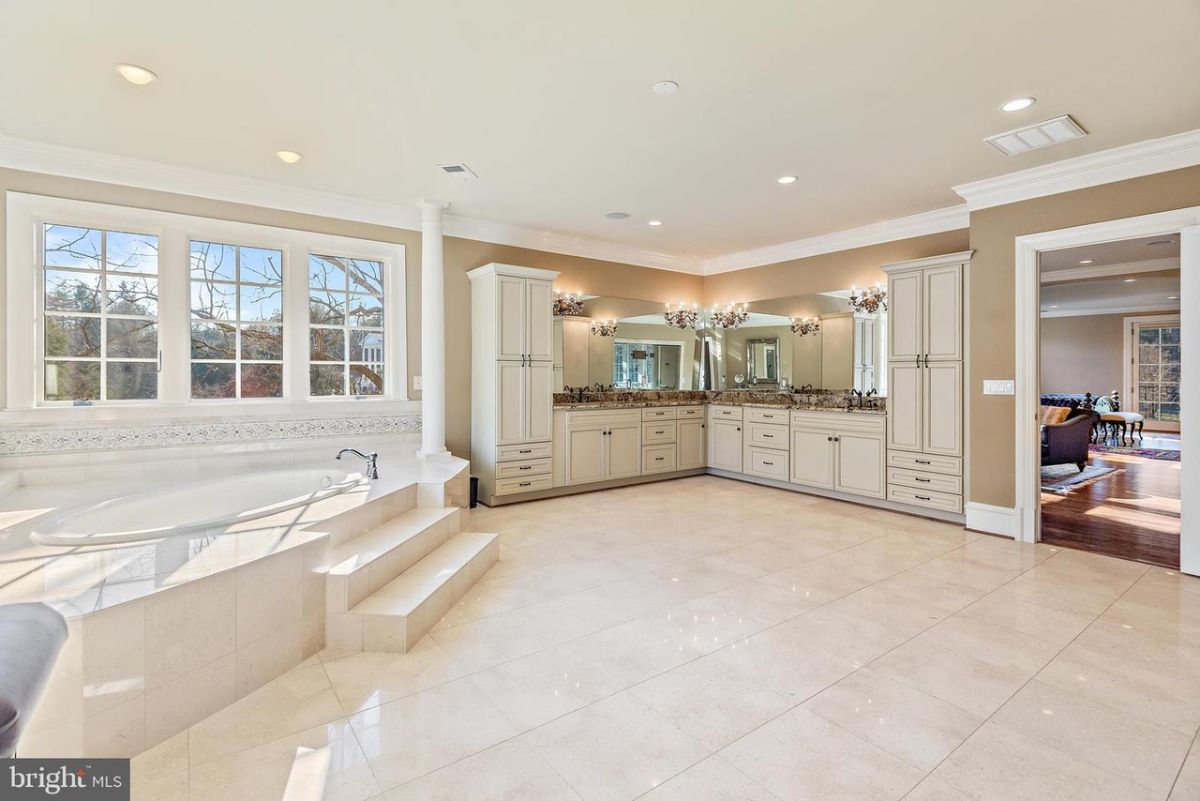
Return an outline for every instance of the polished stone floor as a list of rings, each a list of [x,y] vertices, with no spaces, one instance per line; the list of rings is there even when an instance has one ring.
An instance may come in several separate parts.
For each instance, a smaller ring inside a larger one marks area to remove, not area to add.
[[[436,630],[407,655],[325,652],[133,761],[134,799],[428,800],[432,799],[756,801],[1082,799],[1200,799],[1200,580],[1150,566],[1049,546],[1027,546],[912,517],[711,477],[698,477],[471,513],[470,529],[501,533],[502,560]]]

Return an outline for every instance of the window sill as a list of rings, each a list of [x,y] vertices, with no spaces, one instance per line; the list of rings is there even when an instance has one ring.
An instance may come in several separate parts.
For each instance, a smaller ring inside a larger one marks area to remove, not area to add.
[[[404,399],[363,398],[358,400],[342,399],[318,399],[300,402],[266,400],[200,401],[178,404],[73,406],[69,405],[0,410],[0,427],[15,425],[62,424],[144,421],[162,421],[208,419],[317,418],[364,414],[380,415],[420,413],[420,402]]]

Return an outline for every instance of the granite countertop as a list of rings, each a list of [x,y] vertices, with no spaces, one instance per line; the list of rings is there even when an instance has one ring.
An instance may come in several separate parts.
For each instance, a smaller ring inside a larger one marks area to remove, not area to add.
[[[564,393],[556,393],[554,406],[555,410],[585,410],[691,406],[698,405],[729,405],[771,408],[881,415],[886,414],[885,398],[874,398],[877,408],[846,408],[844,393],[822,392],[818,393],[788,394],[745,391],[730,392],[678,391],[619,392],[591,393],[584,401],[573,401]]]

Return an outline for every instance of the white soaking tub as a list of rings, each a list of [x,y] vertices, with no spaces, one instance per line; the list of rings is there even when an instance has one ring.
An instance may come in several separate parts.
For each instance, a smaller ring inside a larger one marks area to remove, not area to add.
[[[350,489],[364,480],[362,474],[333,469],[299,468],[236,475],[214,480],[191,482],[175,488],[151,490],[123,496],[68,511],[41,524],[31,534],[31,541],[42,545],[86,546],[128,543],[227,527],[319,501]]]

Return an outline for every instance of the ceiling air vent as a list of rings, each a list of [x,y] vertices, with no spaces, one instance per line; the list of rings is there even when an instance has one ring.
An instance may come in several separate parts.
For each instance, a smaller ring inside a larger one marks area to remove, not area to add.
[[[1076,139],[1087,135],[1086,131],[1067,114],[1045,121],[988,137],[983,140],[1005,154],[1010,156]]]
[[[478,177],[468,166],[463,163],[450,163],[446,164],[438,164],[437,167],[442,170],[445,174],[467,180],[474,179]]]

